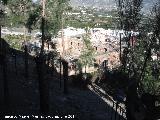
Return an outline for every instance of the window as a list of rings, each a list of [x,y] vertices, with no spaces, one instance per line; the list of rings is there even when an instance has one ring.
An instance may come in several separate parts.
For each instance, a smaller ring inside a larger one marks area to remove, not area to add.
[[[104,52],[107,52],[107,48],[104,48]]]

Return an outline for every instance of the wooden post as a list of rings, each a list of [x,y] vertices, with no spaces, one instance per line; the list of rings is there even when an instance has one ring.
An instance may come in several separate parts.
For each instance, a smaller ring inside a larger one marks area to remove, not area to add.
[[[118,106],[118,102],[116,102],[116,106],[115,117],[114,116],[115,120],[117,119],[117,117],[118,111],[117,113]]]
[[[122,120],[123,118],[124,110],[122,108]]]
[[[113,119],[112,114],[113,116],[114,106],[114,101],[112,101],[113,103],[113,105],[111,109],[111,120]]]
[[[67,94],[68,92],[68,62],[64,61],[62,61],[63,67],[63,72],[64,86],[64,94]]]
[[[121,119],[121,111],[122,109],[120,105],[119,109],[120,107],[120,111],[119,120]]]

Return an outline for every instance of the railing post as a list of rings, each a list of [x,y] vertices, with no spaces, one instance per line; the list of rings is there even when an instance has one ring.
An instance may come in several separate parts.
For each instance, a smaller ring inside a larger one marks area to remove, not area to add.
[[[118,104],[118,102],[116,102],[116,107],[115,116],[115,120],[116,120],[117,116],[118,112],[117,114]]]
[[[120,105],[119,107],[120,109],[119,120],[121,119],[121,109],[122,109]]]
[[[113,102],[113,106],[111,110],[111,120],[112,120],[113,117],[112,117],[114,109],[114,101],[111,102]]]
[[[109,113],[109,105],[107,105],[107,113]]]
[[[122,119],[123,117],[124,112],[122,108]]]

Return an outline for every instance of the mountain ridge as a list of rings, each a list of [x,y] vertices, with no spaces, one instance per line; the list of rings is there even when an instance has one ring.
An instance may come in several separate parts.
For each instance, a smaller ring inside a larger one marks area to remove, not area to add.
[[[109,10],[116,9],[116,0],[70,0],[71,5],[74,7],[82,6],[87,7],[100,8],[104,8]],[[143,6],[144,6],[142,10],[145,12],[145,11],[149,11],[153,5],[154,5],[156,0],[152,1],[154,0],[144,0],[143,2]]]

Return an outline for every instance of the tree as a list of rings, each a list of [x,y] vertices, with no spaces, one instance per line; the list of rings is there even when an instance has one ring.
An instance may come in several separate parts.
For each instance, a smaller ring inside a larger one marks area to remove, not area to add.
[[[127,31],[131,31],[131,30],[135,31],[138,26],[139,23],[141,19],[141,14],[140,12],[142,8],[142,4],[143,0],[117,0],[119,16],[120,27],[125,30]]]
[[[143,74],[142,77],[141,81],[142,83],[142,88],[145,90],[142,92],[147,93],[154,95],[160,95],[159,89],[160,85],[159,86],[160,82],[159,73],[160,73],[159,68],[159,55],[160,47],[159,49],[160,42],[159,44],[160,40],[160,22],[159,24],[160,20],[160,2],[157,2],[157,3],[153,8],[151,12],[151,19],[149,20],[151,25],[149,26],[153,26],[150,29],[152,33],[153,34],[150,34],[151,43],[150,47],[150,51],[151,53],[150,58],[152,54],[153,55],[157,55],[157,58],[155,60],[151,59],[148,59],[147,63],[144,68],[143,73],[147,73],[145,74]]]
[[[160,33],[159,26],[160,17],[159,8],[160,8],[158,2],[156,5],[153,9],[150,16],[148,15],[146,19],[144,20],[140,20],[141,16],[139,12],[141,8],[141,4],[140,4],[142,1],[137,2],[137,0],[135,0],[134,4],[130,6],[130,3],[133,3],[132,2],[128,3],[124,1],[123,2],[124,5],[123,7],[122,5],[120,11],[122,11],[120,15],[122,27],[124,29],[127,31],[134,30],[132,31],[138,30],[140,34],[137,38],[136,44],[133,48],[132,44],[128,44],[128,46],[125,50],[123,56],[125,61],[123,65],[124,65],[128,74],[130,83],[133,80],[132,84],[128,88],[127,101],[126,105],[127,113],[127,118],[129,119],[133,119],[132,116],[130,108],[131,105],[136,103],[132,102],[133,100],[138,102],[138,101],[139,100],[134,98],[138,98],[138,94],[143,96],[143,94],[148,93],[152,95],[159,95],[159,66],[159,60],[153,60],[152,57],[155,53],[156,54],[158,55],[159,47],[159,38]],[[126,37],[126,41],[131,39],[131,34],[127,34],[130,32],[126,32],[128,37]],[[148,28],[146,29],[143,23],[144,21],[148,23],[147,26]],[[120,4],[122,2],[119,0]],[[133,95],[137,95],[135,96],[133,98]],[[126,5],[128,6],[124,7]],[[132,7],[135,6],[137,7]],[[128,8],[127,10],[125,9]],[[129,13],[131,14],[126,14]]]
[[[80,56],[80,60],[79,61],[83,68],[84,66],[85,68],[85,74],[86,72],[86,67],[89,66],[93,65],[94,61],[95,61],[94,56],[95,52],[94,54],[94,49],[91,44],[88,31],[86,31],[86,35],[82,37],[84,38],[83,39],[84,45],[85,45],[83,50]]]
[[[47,36],[56,36],[56,35],[59,30],[61,26],[61,21],[62,17],[61,17],[63,13],[61,9],[62,9],[62,5],[68,1],[66,0],[57,0],[53,1],[51,0],[45,1],[47,0],[41,0],[41,5],[36,5],[36,7],[32,13],[31,12],[27,23],[28,30],[29,29],[30,31],[33,27],[33,25],[38,27],[40,28],[42,33],[42,38],[41,36],[42,41],[41,50],[39,56],[36,57],[37,70],[38,76],[39,85],[40,97],[40,109],[42,113],[48,113],[49,111],[49,82],[48,80],[44,78],[45,68],[45,58],[44,43],[46,42],[47,38]],[[37,23],[40,23],[40,25],[37,25]]]
[[[8,3],[8,8],[9,8],[11,12],[10,11],[9,16],[11,16],[11,20],[12,18],[11,23],[13,20],[13,23],[17,23],[16,22],[20,23],[21,26],[22,24],[24,31],[24,38],[22,38],[24,42],[23,41],[23,45],[25,56],[24,54],[25,68],[25,77],[27,81],[28,77],[28,74],[29,76],[28,69],[28,52],[27,45],[26,41],[27,43],[26,30],[26,23],[29,16],[30,10],[33,9],[33,5],[32,0],[9,0]],[[17,17],[15,18],[19,17],[19,21],[16,21],[18,20],[13,18]]]
[[[119,15],[120,27],[120,28],[125,30],[126,38],[125,38],[127,46],[124,50],[123,52],[123,56],[121,60],[124,72],[126,72],[128,75],[129,86],[127,86],[126,99],[126,109],[127,113],[126,115],[128,120],[135,120],[134,116],[132,115],[135,114],[131,111],[135,110],[133,105],[137,105],[138,103],[138,96],[137,89],[140,82],[139,74],[139,69],[136,67],[140,67],[142,65],[138,66],[136,62],[137,61],[140,59],[138,59],[136,60],[136,53],[135,53],[137,49],[136,48],[133,44],[133,35],[131,32],[132,31],[138,31],[139,29],[139,28],[141,17],[142,16],[140,12],[142,8],[142,4],[143,0],[118,0]],[[144,60],[143,66],[146,66],[147,61],[150,55],[150,44],[148,44],[146,48],[147,48],[146,56],[142,56],[145,57]],[[143,74],[143,72],[142,72],[144,67],[140,69],[140,74]],[[132,43],[130,43],[130,39],[132,42]],[[143,40],[143,39],[144,38],[140,39]],[[121,41],[120,42],[121,44]]]
[[[32,0],[9,0],[8,2],[7,9],[8,7],[7,13],[7,15],[8,21],[11,23],[7,25],[9,26],[23,27],[25,28],[26,26],[26,22],[29,16],[29,14],[34,8]],[[25,33],[25,29],[24,30]]]

